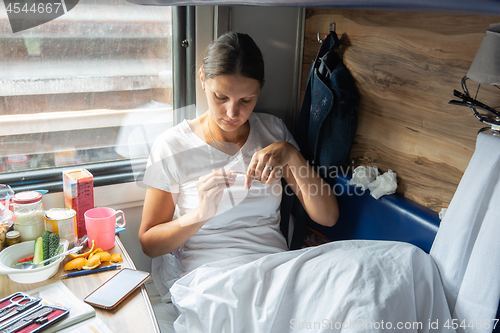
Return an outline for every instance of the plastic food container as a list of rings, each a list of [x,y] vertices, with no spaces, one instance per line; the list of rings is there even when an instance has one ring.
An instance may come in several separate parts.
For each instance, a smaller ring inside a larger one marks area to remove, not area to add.
[[[63,261],[64,257],[59,258],[54,262],[46,266],[43,266],[35,269],[27,270],[16,269],[9,267],[15,264],[21,259],[34,254],[34,245],[35,241],[29,241],[12,245],[0,252],[0,274],[7,274],[12,281],[19,283],[34,283],[44,281],[55,275],[59,269],[59,265]],[[63,244],[63,251],[67,250],[69,244],[67,240],[61,240],[60,244]]]
[[[29,169],[30,165],[30,160],[29,156],[23,154],[21,155],[15,155],[7,156],[6,161],[6,163],[9,167],[11,171],[20,171],[24,170]]]
[[[14,222],[14,229],[20,232],[22,242],[34,240],[41,236],[45,230],[45,212],[42,205],[42,194],[35,191],[26,191],[15,194],[12,199],[13,203],[14,214],[13,218]]]
[[[52,208],[45,212],[46,225],[46,229],[51,232],[59,234],[60,238],[68,240],[70,248],[74,247],[77,241],[76,230],[76,211],[72,209],[66,208]]]

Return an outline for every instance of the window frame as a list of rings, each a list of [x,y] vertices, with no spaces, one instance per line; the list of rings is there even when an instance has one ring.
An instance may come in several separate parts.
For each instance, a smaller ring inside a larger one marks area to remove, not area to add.
[[[47,190],[51,192],[62,192],[63,188],[62,179],[63,170],[84,168],[93,174],[94,182],[94,187],[106,186],[110,185],[141,181],[147,164],[147,157],[103,162],[98,162],[24,171],[0,173],[0,184],[7,184],[16,192],[31,190]],[[174,84],[173,108],[174,112],[174,125],[186,118],[192,118],[196,116],[193,112],[186,114],[184,106],[195,104],[195,84],[194,75],[188,76],[189,68],[193,69],[196,49],[195,44],[195,27],[196,13],[194,6],[172,7],[172,58],[173,64],[172,69],[174,80],[179,80],[178,84]],[[181,42],[185,40],[189,42],[188,46]]]

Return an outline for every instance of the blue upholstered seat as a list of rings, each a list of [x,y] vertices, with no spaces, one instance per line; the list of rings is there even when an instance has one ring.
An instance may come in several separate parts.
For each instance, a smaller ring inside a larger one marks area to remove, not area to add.
[[[335,188],[340,211],[339,219],[336,225],[330,228],[317,225],[311,226],[331,240],[362,239],[404,241],[415,245],[427,252],[429,252],[438,229],[440,221],[437,213],[398,194],[386,195],[377,200],[370,196],[369,191],[364,191],[349,184],[350,176],[337,176]]]

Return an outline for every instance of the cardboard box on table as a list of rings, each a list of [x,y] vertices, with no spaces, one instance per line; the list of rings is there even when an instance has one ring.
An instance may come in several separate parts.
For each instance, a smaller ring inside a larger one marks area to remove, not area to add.
[[[94,208],[93,176],[88,170],[83,168],[79,169],[63,170],[63,187],[65,207],[70,208],[76,211],[76,219],[77,237],[80,238],[87,234],[85,226],[85,219],[84,215],[87,210]]]

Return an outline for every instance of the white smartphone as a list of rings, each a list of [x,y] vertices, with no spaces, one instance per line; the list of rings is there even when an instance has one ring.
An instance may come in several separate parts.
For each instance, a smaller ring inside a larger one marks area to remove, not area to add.
[[[87,304],[104,309],[113,309],[122,301],[149,278],[150,273],[142,271],[130,269],[131,268],[124,268],[87,296],[84,300]]]

